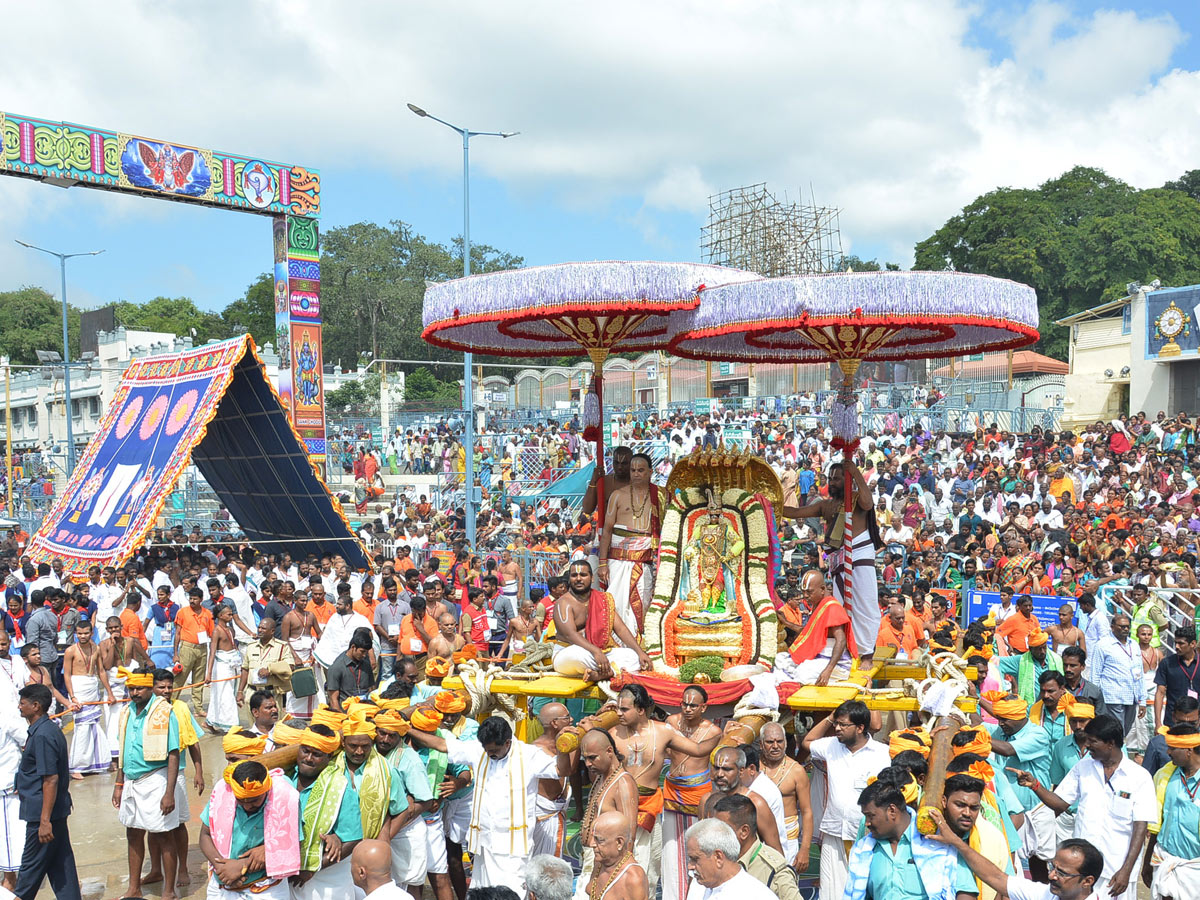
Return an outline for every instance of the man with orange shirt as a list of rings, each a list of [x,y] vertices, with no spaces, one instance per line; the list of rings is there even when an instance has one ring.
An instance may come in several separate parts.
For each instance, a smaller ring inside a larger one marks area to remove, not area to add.
[[[906,608],[904,598],[898,595],[891,598],[886,616],[882,619],[876,642],[879,647],[891,647],[911,658],[919,647],[924,645],[926,641],[920,619],[914,618]]]
[[[1040,625],[1033,613],[1033,600],[1027,593],[1017,598],[1017,612],[1004,620],[996,630],[996,636],[999,640],[1001,655],[1022,654],[1028,651],[1028,637],[1034,631],[1040,629]]]
[[[429,642],[440,632],[434,616],[429,615],[427,598],[422,595],[414,595],[410,602],[411,612],[403,617],[400,624],[400,632],[398,644],[399,652],[406,656],[416,656],[427,652]]]
[[[204,679],[214,626],[213,614],[202,606],[203,594],[199,588],[192,588],[188,595],[188,605],[177,612],[175,622],[175,638],[173,664],[181,667],[176,677],[176,683],[181,687],[187,684],[189,677],[192,683],[192,708],[198,718],[203,716]]]
[[[360,599],[353,601],[352,606],[353,610],[367,618],[370,622],[374,623],[374,615],[377,604],[374,594],[374,586],[369,576],[362,583]],[[345,589],[348,593],[351,589],[347,583]],[[343,587],[339,584],[338,590],[340,595]]]
[[[325,625],[333,615],[336,610],[334,604],[326,600],[326,591],[323,583],[318,575],[313,577],[310,581],[309,594],[309,610],[321,625]]]
[[[119,617],[121,624],[121,631],[122,637],[133,637],[142,645],[143,651],[149,648],[148,640],[145,634],[144,627],[138,614],[141,604],[141,595],[135,592],[126,595],[126,608],[121,611]]]

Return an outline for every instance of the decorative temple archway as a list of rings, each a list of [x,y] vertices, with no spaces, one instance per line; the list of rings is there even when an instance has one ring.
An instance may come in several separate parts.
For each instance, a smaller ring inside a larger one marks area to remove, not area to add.
[[[325,453],[319,247],[320,177],[316,169],[65,122],[41,119],[0,111],[0,175],[18,176],[64,187],[79,186],[209,206],[270,217],[272,221],[273,270],[275,287],[275,340],[281,357],[277,391],[312,460],[323,470]]]

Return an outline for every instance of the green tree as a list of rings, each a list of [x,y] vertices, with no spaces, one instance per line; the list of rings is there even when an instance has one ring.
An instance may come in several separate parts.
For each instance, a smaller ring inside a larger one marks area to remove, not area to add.
[[[1167,182],[1163,187],[1167,189],[1181,191],[1192,197],[1193,199],[1200,200],[1200,169],[1193,169],[1183,174],[1179,179]]]
[[[62,333],[61,304],[57,299],[38,287],[28,286],[12,291],[0,292],[0,321],[5,325],[0,330],[0,355],[8,355],[14,365],[38,365],[36,350],[62,352]],[[71,358],[78,359],[80,335],[80,314],[78,309],[68,306],[68,328]]]
[[[1038,293],[1041,338],[1037,349],[1057,358],[1067,359],[1069,335],[1053,321],[1123,295],[1127,283],[1160,278],[1164,284],[1181,285],[1200,281],[1200,203],[1183,191],[1163,188],[1140,191],[1097,169],[1077,167],[1033,189],[1000,188],[978,197],[929,237],[916,245],[915,268],[979,273],[1012,279],[1032,286]]]
[[[428,344],[421,338],[422,305],[426,282],[441,281],[462,276],[461,241],[451,247],[431,242],[401,221],[392,221],[387,227],[369,222],[329,230],[322,238],[322,312],[325,325],[324,356],[330,362],[352,368],[364,350],[379,359],[450,360],[457,355]],[[520,267],[523,259],[485,245],[472,246],[472,270],[481,272]]]
[[[419,367],[407,375],[405,383],[405,402],[428,407],[440,407],[453,408],[461,405],[461,387],[458,383],[441,381],[425,367]]]
[[[115,305],[115,317],[117,322],[129,329],[169,333],[185,338],[195,330],[194,339],[197,344],[205,342],[210,339],[220,339],[229,335],[220,314],[200,310],[192,299],[184,297],[170,298],[160,296],[140,304],[120,300]]]
[[[244,296],[228,304],[221,314],[225,335],[230,336],[243,333],[250,333],[259,347],[274,340],[275,328],[274,293],[274,279],[271,273],[263,273],[247,288]]]

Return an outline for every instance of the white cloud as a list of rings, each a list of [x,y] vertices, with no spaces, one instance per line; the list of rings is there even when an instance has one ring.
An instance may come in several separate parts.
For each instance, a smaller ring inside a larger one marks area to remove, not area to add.
[[[455,171],[459,160],[455,135],[406,111],[408,100],[470,128],[521,130],[517,139],[473,144],[472,166],[525,193],[546,189],[566,208],[602,208],[616,197],[641,201],[635,221],[649,241],[659,241],[654,214],[686,211],[702,217],[708,192],[764,180],[780,191],[814,188],[819,202],[840,205],[846,245],[887,247],[891,259],[910,261],[912,245],[979,193],[999,184],[1031,186],[1077,163],[1097,165],[1142,187],[1179,175],[1200,156],[1200,130],[1194,129],[1200,74],[1166,70],[1184,35],[1172,19],[1112,10],[1077,19],[1063,4],[1035,3],[1005,27],[1013,50],[994,59],[973,43],[972,23],[981,10],[966,0],[680,0],[499,4],[485,0],[333,3],[305,0],[254,3],[214,0],[200,13],[147,0],[74,5],[70,27],[28,4],[6,14],[6,103],[16,110],[324,167],[377,167],[388,172]],[[54,211],[17,202],[7,228]],[[154,204],[132,203],[111,214],[155,216]],[[55,66],[40,64],[52,48]],[[12,196],[0,185],[0,204]]]

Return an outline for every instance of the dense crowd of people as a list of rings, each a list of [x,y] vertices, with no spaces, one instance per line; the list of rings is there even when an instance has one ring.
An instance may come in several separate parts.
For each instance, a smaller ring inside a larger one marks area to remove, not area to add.
[[[32,900],[47,876],[58,897],[80,896],[67,824],[73,780],[107,778],[129,846],[128,896],[161,879],[165,900],[189,874],[189,847],[206,859],[209,898],[336,898],[354,882],[364,894],[453,897],[618,900],[709,900],[728,893],[796,900],[798,874],[816,868],[821,899],[1135,896],[1141,880],[1157,899],[1200,897],[1200,663],[1194,624],[1200,464],[1189,419],[1139,415],[1070,432],[948,434],[896,427],[865,436],[852,461],[843,461],[819,420],[806,430],[748,418],[751,446],[775,466],[783,490],[774,596],[782,641],[772,668],[778,693],[848,679],[884,649],[915,659],[926,649],[961,656],[977,675],[967,690],[979,709],[955,724],[885,720],[854,699],[827,716],[765,724],[748,744],[709,715],[706,687],[690,685],[670,717],[633,676],[651,664],[643,646],[644,604],[653,588],[663,460],[619,446],[578,504],[493,498],[478,520],[478,547],[465,547],[462,508],[402,492],[365,526],[375,571],[353,572],[340,557],[298,557],[169,529],[122,567],[93,567],[79,585],[65,578],[61,560],[33,564],[14,531],[4,544],[0,661],[0,792],[5,828],[0,857],[5,886]],[[442,686],[456,668],[513,663],[545,640],[557,674],[615,684],[615,710],[590,716],[554,701],[532,705],[535,739],[519,741],[505,717],[472,718],[478,698]],[[653,424],[683,455],[741,424],[687,418]],[[582,818],[578,873],[562,861],[571,803]],[[220,737],[227,769],[206,773],[199,748],[206,733]],[[927,778],[937,764],[928,814],[933,830],[916,827]],[[193,814],[187,785],[207,801]]]

